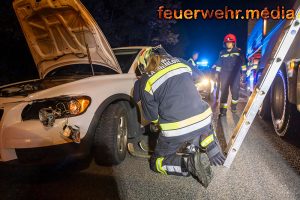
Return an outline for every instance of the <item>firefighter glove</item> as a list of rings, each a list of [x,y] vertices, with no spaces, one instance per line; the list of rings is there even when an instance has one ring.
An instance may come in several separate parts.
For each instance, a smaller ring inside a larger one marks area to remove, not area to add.
[[[207,150],[207,154],[212,165],[218,166],[219,165],[223,165],[225,160],[225,157],[219,145],[215,142],[214,142],[208,146]]]
[[[218,166],[219,165],[223,165],[224,161],[225,161],[225,157],[220,146],[217,138],[214,133],[209,135],[206,138],[201,141],[201,147],[206,149],[207,154],[212,165]]]

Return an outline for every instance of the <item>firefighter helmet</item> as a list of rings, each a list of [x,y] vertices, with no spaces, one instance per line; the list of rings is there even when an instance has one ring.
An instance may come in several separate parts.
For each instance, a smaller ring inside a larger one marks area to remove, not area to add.
[[[140,70],[143,73],[147,73],[159,71],[160,57],[166,56],[170,56],[166,51],[161,45],[159,45],[155,47],[150,47],[142,50],[139,55],[138,60],[138,66]]]
[[[163,56],[170,56],[167,52],[162,46],[163,45],[159,45],[157,46],[152,48],[152,50],[153,54]]]
[[[229,34],[225,36],[224,39],[224,43],[231,42],[236,43],[236,36],[233,34]]]
[[[148,66],[152,51],[152,48],[150,47],[145,49],[143,49],[139,54],[138,63],[139,67],[141,64],[142,66],[145,70]]]

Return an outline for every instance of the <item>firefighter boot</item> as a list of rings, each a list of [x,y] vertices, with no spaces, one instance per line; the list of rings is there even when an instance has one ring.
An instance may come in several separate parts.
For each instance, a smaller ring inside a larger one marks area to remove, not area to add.
[[[237,111],[237,104],[232,104],[231,107],[231,111],[234,113],[238,112]]]
[[[220,117],[226,116],[227,110],[226,108],[220,108]]]
[[[195,152],[197,153],[192,154],[186,158],[184,158],[185,163],[188,170],[193,177],[202,185],[206,188],[207,188],[213,177],[213,173],[211,167],[209,159],[206,153],[199,152]]]

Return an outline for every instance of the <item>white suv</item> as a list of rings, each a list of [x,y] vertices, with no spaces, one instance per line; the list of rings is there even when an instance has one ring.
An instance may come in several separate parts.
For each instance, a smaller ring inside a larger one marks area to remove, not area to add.
[[[139,108],[132,100],[132,91],[136,76],[136,58],[139,52],[144,47],[122,48],[114,50],[121,65],[119,65],[114,53],[97,24],[83,5],[77,0],[66,1],[62,0],[48,1],[26,0],[14,0],[13,5],[17,16],[40,75],[40,79],[7,85],[0,87],[0,162],[7,163],[28,164],[62,162],[69,160],[84,158],[91,153],[92,148],[97,163],[106,165],[117,164],[124,160],[126,153],[127,138],[132,138],[141,134],[142,128],[147,122],[141,119],[142,115]]]

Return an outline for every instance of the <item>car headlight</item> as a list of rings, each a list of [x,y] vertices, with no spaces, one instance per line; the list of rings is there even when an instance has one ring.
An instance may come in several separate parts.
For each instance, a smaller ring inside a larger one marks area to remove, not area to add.
[[[82,98],[79,99],[71,100],[69,103],[68,109],[70,113],[70,114],[74,115],[78,115],[82,113],[86,110],[90,103],[90,99]]]
[[[23,110],[21,116],[22,116],[22,120],[30,120],[39,119],[45,121],[48,117],[52,118],[53,117],[56,119],[72,117],[77,116],[82,114],[86,111],[89,106],[91,102],[91,98],[87,96],[68,97],[64,96],[62,97],[52,98],[32,101],[32,104],[27,105]]]
[[[198,90],[203,89],[203,88],[208,86],[210,83],[210,79],[208,78],[204,78],[199,81],[201,82],[196,83],[195,86],[196,86]]]
[[[208,78],[204,78],[200,83],[201,85],[206,86],[210,83],[209,79]]]

